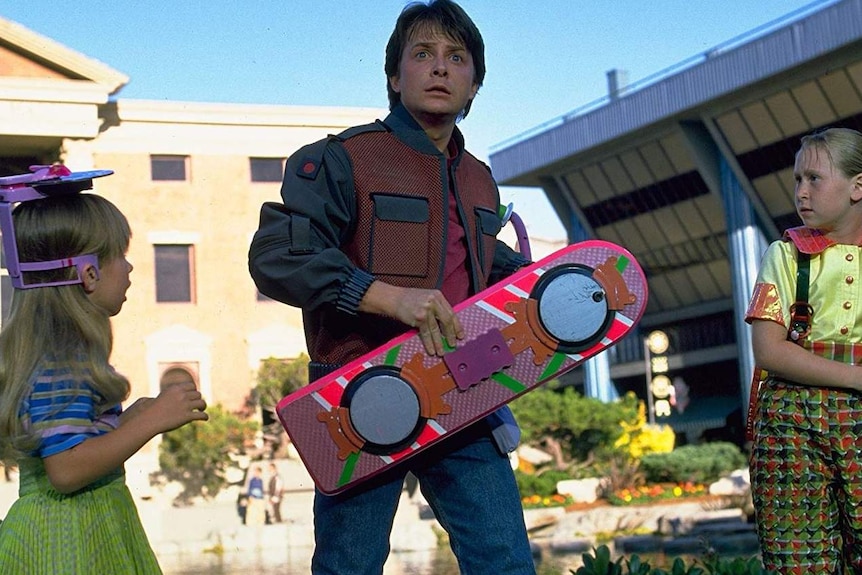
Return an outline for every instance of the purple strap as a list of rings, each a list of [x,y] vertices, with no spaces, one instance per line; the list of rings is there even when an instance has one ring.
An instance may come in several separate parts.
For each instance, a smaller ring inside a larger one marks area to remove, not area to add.
[[[92,178],[113,174],[111,170],[102,170],[72,173],[67,167],[60,165],[36,165],[30,167],[31,173],[4,177],[0,177],[0,231],[6,259],[6,265],[13,288],[22,289],[67,285],[83,283],[83,270],[86,265],[93,265],[98,273],[98,257],[94,254],[84,254],[62,259],[38,262],[20,262],[18,253],[12,214],[14,205],[22,202],[75,193],[92,188]],[[22,272],[41,271],[66,268],[75,266],[77,273],[75,279],[27,284],[23,282]]]

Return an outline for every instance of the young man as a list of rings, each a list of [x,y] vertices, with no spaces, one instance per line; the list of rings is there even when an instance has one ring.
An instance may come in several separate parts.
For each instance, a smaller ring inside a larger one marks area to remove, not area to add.
[[[270,520],[273,523],[282,523],[281,508],[284,492],[284,483],[276,464],[271,462],[269,465],[269,476],[267,488],[267,495],[269,499],[269,510],[271,515]]]
[[[401,14],[387,46],[385,67],[391,114],[383,121],[353,128],[299,150],[288,160],[282,191],[283,204],[268,203],[262,207],[260,227],[250,249],[250,271],[261,293],[302,309],[311,364],[310,379],[315,380],[410,329],[417,328],[428,354],[443,355],[443,338],[454,347],[464,332],[451,307],[529,262],[495,238],[501,226],[497,211],[500,195],[487,167],[467,152],[456,122],[467,114],[485,75],[483,40],[473,21],[451,0],[433,0],[428,4],[410,4]],[[490,424],[484,419],[385,473],[334,497],[316,493],[314,507],[316,545],[311,568],[315,575],[379,575],[388,556],[390,531],[406,473],[410,470],[446,532],[463,574],[520,575],[535,573],[518,492],[507,457],[494,445]]]

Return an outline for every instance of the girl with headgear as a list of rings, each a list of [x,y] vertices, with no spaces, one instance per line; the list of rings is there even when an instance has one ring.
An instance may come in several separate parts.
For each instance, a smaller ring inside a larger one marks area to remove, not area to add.
[[[127,220],[113,204],[95,194],[72,194],[20,202],[13,212],[14,232],[21,269],[34,269],[32,262],[78,262],[51,269],[21,272],[23,287],[14,291],[10,314],[0,330],[0,449],[5,464],[17,463],[20,471],[19,496],[0,525],[0,573],[38,575],[111,573],[161,574],[124,477],[124,462],[154,437],[195,420],[207,420],[206,403],[192,383],[169,386],[156,398],[141,398],[123,410],[120,403],[129,397],[130,383],[108,363],[112,345],[111,317],[119,312],[125,300],[132,266],[125,257],[131,234]]]

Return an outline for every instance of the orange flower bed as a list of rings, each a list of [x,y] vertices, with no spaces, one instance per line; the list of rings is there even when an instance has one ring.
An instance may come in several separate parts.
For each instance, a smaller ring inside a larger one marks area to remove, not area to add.
[[[647,485],[635,488],[618,490],[608,497],[608,502],[613,505],[623,506],[628,505],[640,505],[660,501],[705,495],[708,493],[705,485],[687,482],[679,484],[661,484]]]
[[[574,500],[569,496],[564,496],[557,494],[549,496],[532,495],[522,498],[522,505],[524,509],[531,509],[557,507],[564,507],[573,504]]]

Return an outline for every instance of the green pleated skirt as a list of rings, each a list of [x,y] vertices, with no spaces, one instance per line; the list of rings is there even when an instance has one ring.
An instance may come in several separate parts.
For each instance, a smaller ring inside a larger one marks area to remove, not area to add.
[[[122,473],[107,477],[78,492],[68,495],[60,494],[51,487],[40,460],[21,462],[19,496],[0,525],[0,575],[89,575],[96,574],[161,575],[162,571],[150,546],[135,505]]]

